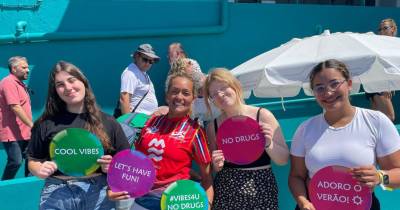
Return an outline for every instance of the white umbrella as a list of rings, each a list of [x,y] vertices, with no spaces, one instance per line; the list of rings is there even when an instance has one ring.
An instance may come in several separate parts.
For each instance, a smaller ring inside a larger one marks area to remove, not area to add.
[[[353,92],[358,92],[361,84],[366,92],[379,92],[400,89],[400,38],[386,36],[376,35],[370,32],[365,34],[347,32],[345,33],[335,33],[331,34],[326,30],[323,34],[301,39],[294,39],[276,48],[257,56],[234,68],[231,72],[241,81],[245,94],[247,98],[253,90],[255,97],[290,97],[298,95],[302,87],[307,95],[312,95],[308,82],[308,76],[313,67],[322,61],[329,59],[336,59],[345,63],[349,69],[353,80]]]

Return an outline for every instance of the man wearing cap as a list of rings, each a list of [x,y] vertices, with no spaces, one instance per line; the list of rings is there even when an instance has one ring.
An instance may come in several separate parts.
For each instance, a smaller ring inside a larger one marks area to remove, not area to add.
[[[8,65],[10,73],[8,76],[1,80],[0,85],[0,139],[8,156],[7,163],[2,176],[2,180],[6,180],[14,178],[23,160],[26,148],[31,135],[31,127],[33,127],[30,98],[26,86],[22,81],[27,79],[29,74],[29,68],[27,58],[19,56],[13,56],[8,61]],[[27,176],[28,172],[27,168],[25,168],[25,176]]]
[[[123,72],[121,76],[120,102],[120,106],[122,114],[131,112],[136,106],[135,112],[150,115],[157,109],[158,105],[153,84],[148,76],[147,72],[152,66],[156,62],[160,59],[155,53],[151,45],[149,44],[141,44],[137,49],[132,55],[133,61]]]

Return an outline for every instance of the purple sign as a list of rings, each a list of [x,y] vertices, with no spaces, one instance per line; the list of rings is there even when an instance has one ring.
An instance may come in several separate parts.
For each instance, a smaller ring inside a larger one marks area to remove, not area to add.
[[[316,209],[331,210],[369,210],[372,203],[372,194],[370,189],[359,184],[357,180],[354,179],[349,171],[349,169],[341,166],[328,166],[318,171],[312,178],[309,184],[309,192],[311,201]]]
[[[237,116],[225,120],[220,126],[218,130],[217,137],[217,143],[218,147],[223,151],[225,159],[230,162],[241,165],[248,164],[255,161],[260,157],[264,150],[266,142],[264,135],[261,130],[259,125],[257,121],[249,117],[243,116]]]
[[[149,192],[153,185],[155,180],[155,169],[151,160],[146,156],[142,153],[134,150],[127,149],[117,153],[113,158],[110,165],[107,177],[107,181],[112,191],[116,192],[127,191],[131,197],[139,197]]]

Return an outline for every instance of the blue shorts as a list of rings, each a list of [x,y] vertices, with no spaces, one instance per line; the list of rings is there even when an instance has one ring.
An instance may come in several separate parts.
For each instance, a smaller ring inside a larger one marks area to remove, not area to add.
[[[49,209],[66,210],[115,210],[115,202],[108,199],[106,194],[107,184],[105,175],[101,175],[96,177],[86,179],[66,180],[50,177],[45,180],[45,184],[40,196],[40,210],[44,209],[49,210]]]
[[[161,194],[154,194],[150,193],[138,198],[135,198],[135,203],[149,210],[160,210],[161,208],[160,201],[161,203]]]

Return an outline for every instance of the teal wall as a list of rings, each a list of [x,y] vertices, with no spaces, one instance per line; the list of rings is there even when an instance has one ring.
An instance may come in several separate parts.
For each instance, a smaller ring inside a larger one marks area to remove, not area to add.
[[[36,92],[32,97],[32,106],[35,118],[40,114],[46,97],[48,74],[55,62],[61,59],[73,62],[83,70],[90,81],[99,103],[105,111],[111,112],[118,97],[120,73],[131,62],[130,53],[141,43],[151,43],[162,60],[153,66],[150,75],[156,87],[159,101],[163,102],[164,81],[168,70],[167,56],[167,47],[169,43],[179,41],[183,44],[190,57],[198,60],[204,72],[213,67],[223,67],[232,68],[257,55],[278,46],[294,37],[300,38],[317,34],[324,29],[329,29],[333,32],[345,31],[364,32],[376,30],[379,22],[382,18],[391,17],[400,22],[400,9],[390,8],[302,5],[248,4],[235,4],[217,0],[137,0],[133,1],[121,0],[87,0],[83,1],[51,0],[26,0],[22,1],[10,0],[3,0],[0,9],[0,78],[8,74],[7,59],[15,55],[22,55],[28,57],[31,68],[30,79],[26,82]],[[36,209],[39,189],[42,183],[35,178],[21,179],[0,183],[0,201],[6,199],[9,205],[0,209]],[[321,111],[315,102],[306,100],[299,103],[286,102],[284,112],[279,102],[266,104],[280,120],[286,139],[291,139],[296,127],[304,120]],[[280,206],[283,210],[292,209],[294,203],[287,189],[288,166],[282,167],[273,166],[278,177],[280,192]],[[389,207],[389,199],[400,194],[383,192],[384,210],[399,209],[395,207]],[[27,22],[25,33],[16,34],[16,24],[21,21]],[[353,97],[353,103],[362,106],[368,106],[363,95]],[[40,5],[31,9],[27,7],[14,10],[13,5],[22,4],[34,4],[39,2]],[[251,98],[248,103],[276,102],[281,99],[259,99]],[[4,151],[0,145],[0,170],[4,169],[5,159]],[[28,201],[22,203],[20,198],[29,196]],[[394,101],[400,100],[396,94]],[[23,190],[20,194],[15,189]]]
[[[190,56],[198,60],[205,72],[214,67],[225,67],[232,68],[252,57],[288,41],[294,37],[302,37],[314,35],[325,29],[329,29],[333,32],[344,31],[366,32],[376,29],[380,19],[386,17],[400,18],[399,10],[394,8],[383,8],[301,5],[247,4],[224,3],[217,0],[200,0],[196,1],[182,0],[138,0],[134,1],[112,0],[89,0],[85,1],[43,0],[40,7],[35,10],[0,10],[0,77],[8,74],[6,67],[7,59],[14,55],[22,55],[28,57],[31,67],[31,76],[28,84],[35,92],[32,100],[35,117],[41,112],[46,94],[48,73],[55,62],[61,59],[73,62],[83,70],[89,79],[102,107],[108,112],[112,109],[118,96],[120,74],[127,64],[131,62],[130,53],[141,43],[147,42],[152,44],[162,59],[151,69],[150,74],[157,88],[159,101],[163,102],[163,93],[164,79],[169,68],[166,57],[168,44],[175,41],[182,42]],[[16,25],[20,20],[27,23],[26,32],[15,38]],[[277,99],[259,99],[252,102],[272,101]],[[3,4],[21,1],[3,0]],[[22,2],[37,2],[34,0],[26,0]]]

